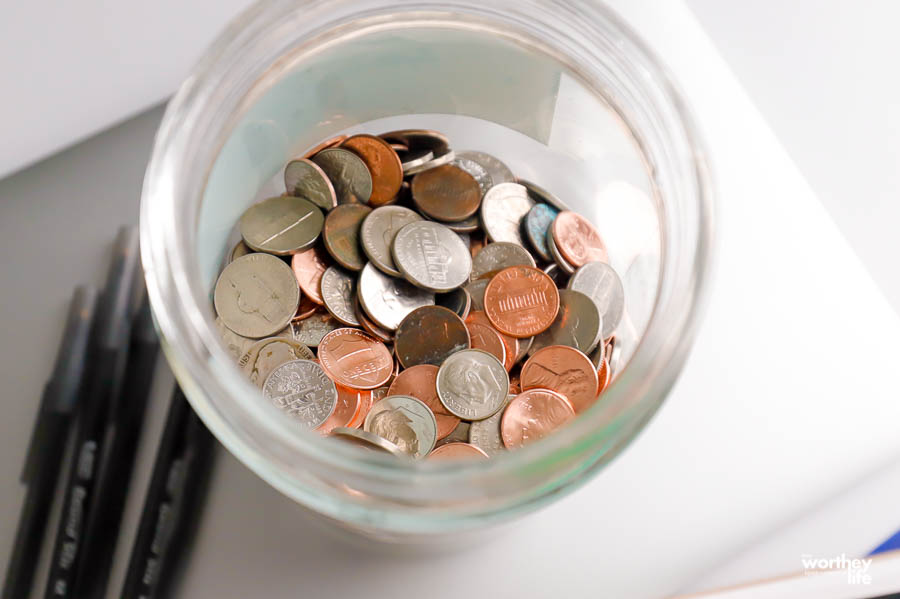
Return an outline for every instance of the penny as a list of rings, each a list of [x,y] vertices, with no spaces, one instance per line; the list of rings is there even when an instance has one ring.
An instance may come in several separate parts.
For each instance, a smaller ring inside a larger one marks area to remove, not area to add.
[[[547,330],[536,336],[530,351],[531,355],[548,346],[563,345],[575,348],[584,353],[590,353],[599,342],[602,329],[602,320],[596,306],[590,298],[579,292],[567,289],[559,290],[559,310],[556,318]]]
[[[330,211],[324,221],[323,238],[326,249],[338,264],[351,271],[360,271],[366,263],[365,257],[360,247],[360,229],[364,220],[373,210],[367,206],[354,204],[343,204]]]
[[[475,446],[464,442],[454,442],[442,445],[431,452],[428,457],[430,459],[446,460],[469,459],[486,459],[489,457],[487,453]]]
[[[588,262],[582,266],[573,274],[568,283],[567,288],[584,293],[595,303],[602,318],[603,324],[601,338],[606,339],[612,335],[619,324],[624,313],[624,290],[621,280],[612,267],[603,262]]]
[[[413,200],[419,210],[429,217],[443,222],[455,222],[462,221],[476,214],[481,203],[481,192],[476,179],[460,168],[447,164],[421,172],[414,177],[411,184],[411,189]]]
[[[436,385],[440,401],[449,412],[465,420],[480,420],[489,417],[501,408],[506,398],[509,384],[508,375],[502,363],[495,356],[480,350],[471,349],[458,352],[448,357],[439,369]]]
[[[228,328],[219,315],[214,322],[219,331],[220,337],[228,352],[233,356],[235,360],[239,360],[256,341],[256,339],[249,338],[239,335]]]
[[[493,186],[484,196],[481,207],[481,222],[489,240],[496,242],[506,241],[524,246],[524,241],[521,234],[520,222],[528,213],[534,205],[525,187],[516,183],[500,183]]]
[[[399,158],[390,145],[381,138],[365,134],[358,134],[350,137],[342,143],[341,147],[349,149],[356,153],[363,161],[371,174],[372,182],[372,188],[371,195],[368,201],[369,205],[375,207],[382,206],[391,202],[398,192],[403,181],[403,169]]]
[[[289,361],[300,359],[309,360],[314,360],[316,355],[305,345],[292,339],[280,337],[273,337],[258,341],[241,357],[238,363],[250,381],[261,387],[270,373],[279,366]]]
[[[395,331],[407,314],[420,307],[434,304],[434,294],[417,288],[404,280],[398,279],[385,275],[369,263],[363,270],[359,278],[358,296],[362,307],[371,319],[378,325],[388,331]]]
[[[546,239],[549,250],[555,264],[560,272],[567,277],[575,273],[576,267],[570,264],[560,253],[554,238],[549,231]]]
[[[554,345],[545,347],[534,353],[523,366],[521,372],[521,386],[524,391],[536,388],[544,388],[558,392],[568,399],[577,413],[583,412],[596,401],[599,382],[597,373],[591,360],[582,352],[569,346]]]
[[[420,167],[427,164],[434,159],[434,155],[432,151],[424,149],[418,150],[408,150],[404,152],[398,152],[398,157],[400,158],[404,176],[410,175]]]
[[[496,329],[484,311],[472,311],[466,320],[466,324],[479,324],[488,327],[496,333],[500,339],[504,347],[504,357],[501,361],[508,372],[515,363],[520,351],[520,343],[519,339],[501,332]],[[495,355],[499,360],[499,356],[493,352],[488,352]]]
[[[338,135],[312,147],[303,154],[303,158],[310,158],[321,151],[325,149],[340,145],[349,136],[345,135]]]
[[[300,197],[307,199],[326,213],[337,205],[337,198],[335,190],[330,180],[322,168],[307,158],[291,160],[285,167],[284,176],[285,187],[289,196]]]
[[[320,306],[311,300],[306,296],[301,294],[301,299],[295,315],[292,319],[292,322],[303,320],[311,316],[320,310]]]
[[[559,308],[559,292],[550,277],[538,269],[524,266],[514,266],[505,269],[493,277],[485,290],[485,313],[490,321],[499,331],[517,338],[529,337],[545,331],[553,323]]]
[[[229,254],[228,263],[233,261],[238,258],[253,252],[241,239],[237,243]]]
[[[396,152],[405,152],[409,151],[409,147],[405,144],[399,143],[389,143],[390,147]]]
[[[490,326],[479,322],[465,322],[470,336],[472,349],[477,349],[488,352],[495,357],[506,366],[507,361],[506,352],[506,348],[498,332]]]
[[[395,236],[392,251],[395,264],[409,282],[418,287],[434,292],[445,292],[453,290],[468,281],[472,267],[472,260],[467,247],[456,234],[439,224],[428,221],[417,221],[404,226]]]
[[[456,352],[470,347],[469,333],[462,319],[454,312],[446,308],[438,306],[425,306],[416,309],[405,317],[398,326],[395,337],[395,351],[401,366],[407,368],[422,364],[440,365],[447,357]]]
[[[364,430],[382,437],[395,444],[405,453],[415,458],[421,458],[429,454],[434,446],[437,436],[437,426],[434,414],[422,401],[409,396],[389,396],[377,402],[366,417],[364,425]]]
[[[342,427],[336,427],[331,432],[331,437],[350,443],[358,447],[369,450],[386,453],[399,457],[405,457],[406,455],[397,445],[375,434],[354,428]]]
[[[467,422],[459,421],[459,423],[450,434],[443,438],[439,438],[435,446],[436,448],[448,443],[459,442],[468,442],[470,424]]]
[[[439,367],[428,364],[423,364],[410,367],[400,372],[389,388],[388,396],[403,395],[417,398],[428,406],[435,416],[437,428],[437,440],[442,439],[450,435],[460,424],[460,419],[446,410],[437,394],[436,383]]]
[[[484,297],[486,288],[490,281],[489,277],[484,279],[479,279],[468,283],[463,287],[469,294],[472,300],[471,307],[471,311],[484,311]]]
[[[224,268],[217,281],[214,293],[215,310],[227,328],[244,337],[259,338],[271,336],[283,329],[295,315],[300,296],[299,287],[291,269],[280,259],[269,254],[253,253],[237,259]]]
[[[312,161],[324,171],[333,185],[338,204],[364,204],[369,201],[373,190],[373,184],[372,177],[364,161],[352,151],[338,147],[332,147],[321,151],[312,157]]]
[[[503,183],[515,182],[516,178],[508,166],[494,156],[483,152],[473,151],[463,151],[457,153],[457,159],[466,160],[470,160],[480,165],[488,174],[491,177],[492,185],[497,185]]]
[[[356,288],[357,282],[354,276],[340,268],[332,265],[323,274],[321,280],[321,293],[325,307],[332,316],[340,322],[346,325],[359,327],[360,323],[357,318],[355,308]]]
[[[362,306],[357,292],[355,300],[355,307],[356,315],[363,329],[378,340],[384,343],[393,343],[393,336],[392,332],[386,330],[377,325],[366,313]]]
[[[387,274],[396,277],[403,277],[402,273],[398,270],[394,262],[391,250],[395,236],[400,229],[410,223],[423,220],[421,216],[413,210],[400,206],[382,206],[374,210],[365,217],[360,230],[360,237],[363,251],[373,265]]]
[[[364,404],[363,395],[371,395],[371,391],[347,388],[340,385],[336,385],[337,395],[336,407],[330,417],[317,429],[324,434],[330,434],[335,428],[342,427],[354,428],[349,425],[356,419],[358,413]]]
[[[263,395],[277,407],[309,428],[314,429],[322,425],[334,411],[337,401],[337,391],[335,385],[318,363],[308,360],[294,360],[276,367],[266,379],[263,385]]]
[[[320,305],[324,303],[321,293],[321,278],[329,266],[330,260],[326,252],[317,246],[292,255],[291,266],[303,294],[313,302]]]
[[[522,179],[518,179],[518,182],[526,188],[533,199],[537,202],[544,203],[553,208],[558,212],[571,209],[565,203],[556,196],[545,189],[532,182]]]
[[[551,226],[551,232],[553,240],[563,259],[576,268],[590,262],[608,262],[608,256],[605,245],[595,227],[584,217],[574,211],[563,211],[556,218]]]
[[[611,370],[608,361],[604,358],[601,362],[597,371],[598,379],[597,395],[599,396],[608,386],[611,380]]]
[[[365,418],[368,414],[375,402],[386,396],[388,387],[380,387],[373,390],[356,390],[360,400],[360,407],[352,420],[346,425],[350,428],[358,428],[362,427]]]
[[[533,389],[521,393],[512,400],[504,412],[501,421],[501,437],[506,448],[515,449],[545,437],[574,419],[575,413],[571,404],[561,395],[553,391],[544,389]]]
[[[553,207],[542,203],[538,203],[530,210],[523,221],[523,233],[530,246],[545,262],[549,262],[553,260],[547,241],[547,235],[553,221],[560,211]]]
[[[309,318],[298,321],[292,323],[276,336],[290,338],[303,344],[310,347],[317,347],[324,336],[331,331],[344,326],[329,314],[321,313],[311,315]]]
[[[489,456],[494,456],[500,454],[506,450],[501,437],[500,426],[504,410],[503,408],[489,418],[471,423],[469,430],[469,435],[468,439],[469,443],[478,447]],[[504,407],[514,398],[510,394],[505,402]]]
[[[391,377],[394,367],[394,362],[390,352],[384,344],[371,336],[357,329],[341,328],[328,333],[321,341],[318,348],[318,358],[323,368],[340,385],[357,389],[372,389],[384,385]]]
[[[445,293],[440,293],[435,295],[435,301],[436,305],[442,306],[452,311],[465,320],[470,311],[472,302],[471,297],[465,288],[461,287]]]
[[[281,255],[288,255],[311,247],[319,237],[323,227],[324,217],[321,211],[311,202],[303,198],[287,196],[276,196],[250,206],[241,217],[239,225],[242,238],[247,246],[259,252]]]
[[[476,279],[488,275],[492,275],[505,268],[512,266],[520,265],[536,267],[535,260],[525,248],[518,244],[506,242],[488,243],[473,259],[471,278]]]
[[[468,157],[458,154],[451,164],[471,175],[475,179],[479,186],[482,197],[493,184],[492,177],[485,167]]]

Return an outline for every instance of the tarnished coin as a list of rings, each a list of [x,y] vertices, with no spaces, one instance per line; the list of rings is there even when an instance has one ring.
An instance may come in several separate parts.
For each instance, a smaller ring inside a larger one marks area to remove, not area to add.
[[[506,352],[506,347],[498,332],[490,326],[479,322],[467,321],[466,325],[471,339],[470,344],[472,349],[478,349],[489,353],[495,357],[506,366],[507,361]]]
[[[294,360],[279,366],[269,374],[263,385],[263,395],[276,406],[311,429],[315,429],[322,425],[334,411],[337,401],[337,391],[334,384],[317,363],[309,360]]]
[[[522,179],[518,179],[518,183],[525,186],[532,198],[537,202],[544,203],[554,208],[557,212],[571,209],[565,203],[556,196],[545,189],[532,182]]]
[[[385,273],[395,277],[403,277],[402,273],[395,266],[391,250],[395,236],[400,229],[411,222],[421,221],[422,217],[414,211],[401,206],[383,206],[374,210],[365,217],[360,230],[360,239],[364,253],[375,266]]]
[[[490,278],[485,278],[483,279],[478,279],[470,282],[465,285],[464,288],[469,294],[471,298],[471,311],[484,311],[484,299],[486,287],[490,282]]]
[[[563,276],[570,276],[575,273],[576,268],[565,259],[559,251],[552,233],[552,224],[546,239],[548,248],[556,266]]]
[[[565,397],[553,391],[544,389],[533,389],[521,393],[512,400],[504,412],[501,422],[501,437],[506,448],[515,449],[543,438],[566,424],[575,418],[574,409]]]
[[[450,356],[439,368],[436,386],[441,402],[450,413],[467,420],[481,420],[489,417],[500,410],[508,394],[509,381],[507,372],[501,362],[495,356],[480,350],[471,349],[458,352]]]
[[[392,253],[395,263],[406,279],[416,286],[434,292],[446,292],[452,290],[468,281],[472,267],[472,260],[467,247],[456,234],[439,224],[428,221],[418,221],[406,225],[399,231],[394,239]]]
[[[336,439],[353,444],[364,449],[386,453],[399,457],[406,457],[406,454],[395,444],[375,434],[360,429],[343,427],[337,427],[332,430],[330,436]]]
[[[324,434],[330,434],[335,428],[342,427],[354,428],[350,424],[355,420],[365,401],[364,396],[371,396],[371,391],[347,388],[340,385],[336,385],[337,393],[337,399],[335,409],[329,418],[317,429]]]
[[[469,333],[464,322],[457,314],[446,308],[438,306],[425,306],[416,309],[405,317],[398,326],[395,337],[395,353],[402,367],[407,368],[422,364],[440,365],[452,354],[470,347]]]
[[[312,161],[324,171],[333,185],[338,204],[364,204],[369,201],[373,188],[373,183],[371,175],[364,161],[352,151],[337,147],[332,147],[321,151],[312,157]]]
[[[417,398],[428,406],[435,416],[437,428],[437,440],[442,439],[450,435],[459,425],[460,419],[446,410],[442,404],[437,394],[436,385],[438,367],[430,364],[423,364],[408,368],[400,372],[391,384],[387,396],[403,395]]]
[[[550,228],[552,238],[563,259],[574,267],[577,268],[589,262],[608,262],[608,257],[605,245],[597,230],[586,218],[575,212],[569,211],[563,211],[556,218]]]
[[[382,342],[357,329],[341,328],[328,333],[321,341],[318,348],[318,358],[323,368],[340,385],[357,389],[373,389],[384,385],[390,380],[394,369],[394,362],[390,352]]]
[[[434,155],[432,151],[425,149],[416,150],[398,151],[398,156],[401,160],[402,169],[405,177],[411,175],[424,165],[426,165],[434,159]]]
[[[495,414],[488,418],[480,421],[472,422],[469,428],[469,434],[468,441],[482,450],[489,456],[494,456],[500,454],[506,450],[502,440],[500,428],[505,406],[513,399],[513,395],[509,395],[506,400],[502,409],[498,410]]]
[[[534,205],[525,187],[516,183],[501,183],[493,186],[485,195],[482,202],[480,215],[482,226],[490,240],[496,242],[506,241],[524,246],[524,242],[522,238],[520,223]]]
[[[335,147],[339,145],[349,137],[343,134],[328,139],[314,146],[305,152],[302,157],[308,159],[323,150],[328,148]]]
[[[442,306],[454,312],[464,320],[469,314],[471,307],[471,297],[465,288],[461,287],[446,293],[436,294],[435,299],[436,305]]]
[[[492,185],[497,185],[503,183],[516,182],[516,178],[508,166],[494,156],[483,152],[473,151],[462,151],[456,153],[457,159],[464,160],[470,160],[480,165],[487,172],[491,179]]]
[[[421,458],[429,454],[434,446],[437,436],[437,426],[434,414],[424,403],[415,398],[407,396],[390,396],[381,400],[374,405],[365,420],[364,430],[380,436],[395,444],[405,453],[415,458]]]
[[[436,444],[436,448],[448,443],[459,442],[468,442],[470,423],[457,420],[459,423],[450,434],[443,438],[439,438]]]
[[[361,326],[357,318],[355,308],[356,289],[357,283],[354,276],[338,267],[331,266],[323,274],[321,280],[321,292],[324,304],[329,313],[336,319],[342,323],[351,326]]]
[[[317,164],[306,158],[291,160],[285,168],[284,175],[285,187],[289,196],[300,197],[307,199],[326,213],[337,205],[337,199],[335,191],[330,180],[324,171]]]
[[[281,337],[273,337],[258,341],[242,356],[238,363],[249,380],[261,387],[271,372],[280,365],[289,361],[301,359],[306,360],[314,360],[316,355],[305,345],[292,339]]]
[[[549,346],[562,345],[573,347],[584,353],[590,353],[600,340],[600,334],[602,330],[602,320],[596,306],[592,300],[582,293],[567,289],[559,290],[559,308],[557,316],[549,328],[536,336],[529,353],[534,356],[537,351]]]
[[[343,204],[329,212],[324,222],[323,233],[324,244],[329,254],[343,267],[352,271],[358,271],[362,269],[366,261],[360,246],[360,231],[363,221],[373,210],[367,206],[354,204]]]
[[[567,288],[583,293],[593,300],[597,306],[602,318],[602,328],[601,339],[607,339],[612,335],[622,319],[624,311],[624,290],[621,280],[612,267],[602,262],[589,262],[582,266],[573,274],[568,283]]]
[[[589,358],[583,352],[568,346],[555,345],[545,347],[534,353],[523,366],[521,372],[521,384],[523,390],[538,388],[550,389],[559,393],[568,399],[577,413],[583,412],[597,400],[598,374]]]
[[[538,269],[524,266],[515,266],[503,270],[492,278],[485,291],[485,313],[492,324],[501,332],[517,338],[529,337],[538,334],[550,327],[556,317],[559,306],[559,293],[551,278]]]
[[[553,221],[559,213],[559,210],[546,204],[538,203],[530,210],[523,221],[523,233],[530,246],[540,257],[544,261],[549,262],[553,260],[547,241],[547,235]]]
[[[239,258],[227,265],[218,278],[214,293],[214,303],[217,314],[229,329],[244,337],[259,338],[271,336],[285,328],[296,313],[300,297],[299,287],[290,267],[277,257],[262,253],[253,253]]]
[[[257,340],[239,335],[228,328],[219,316],[216,318],[215,323],[221,338],[228,352],[233,356],[235,360],[239,360]]]
[[[476,311],[471,311],[465,322],[468,324],[478,324],[488,327],[495,332],[500,339],[504,347],[504,357],[501,361],[508,372],[515,363],[516,359],[520,352],[520,343],[519,339],[501,332],[496,329],[484,311]],[[489,351],[491,353],[500,359],[497,353]],[[473,348],[480,349],[485,349],[476,347],[473,344]]]
[[[379,137],[365,134],[358,134],[350,137],[342,143],[341,147],[349,149],[356,153],[363,161],[367,167],[372,177],[372,191],[368,202],[370,206],[376,207],[385,205],[392,202],[398,192],[403,181],[403,170],[399,157],[389,144]]]
[[[321,211],[311,202],[303,198],[287,196],[276,196],[250,206],[241,217],[239,225],[242,238],[247,245],[256,251],[279,255],[288,255],[309,248],[315,243],[322,231],[324,217]]]
[[[475,179],[479,186],[482,197],[493,184],[492,177],[485,167],[470,158],[457,154],[456,158],[451,164],[461,169],[469,174]]]
[[[359,287],[358,294],[361,305],[370,318],[381,327],[389,331],[395,331],[405,316],[417,308],[434,304],[434,294],[417,288],[406,281],[388,276],[369,263],[364,268],[359,278]]]
[[[238,258],[253,252],[241,239],[233,248],[229,255],[228,264]]]
[[[304,296],[320,306],[324,303],[321,293],[321,279],[330,264],[330,259],[324,250],[317,246],[292,255],[291,267]]]
[[[520,265],[536,267],[535,260],[525,248],[518,244],[506,242],[488,243],[473,259],[471,278],[477,279],[487,275],[493,275],[507,267]]]
[[[455,222],[462,221],[476,214],[481,202],[481,192],[477,182],[471,175],[457,167],[448,164],[421,172],[414,177],[411,184],[412,198],[419,210],[429,217],[444,222]]]
[[[428,457],[430,459],[447,460],[470,459],[487,459],[489,456],[481,449],[468,443],[460,442],[454,442],[441,445],[433,450]]]
[[[310,347],[317,347],[324,336],[331,331],[344,326],[329,314],[319,313],[299,321],[293,322],[278,334],[279,337],[284,337],[293,339]]]

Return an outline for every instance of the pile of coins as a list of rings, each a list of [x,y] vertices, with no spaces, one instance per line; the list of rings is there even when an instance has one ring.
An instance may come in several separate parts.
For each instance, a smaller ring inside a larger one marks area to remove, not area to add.
[[[543,188],[518,178],[499,159],[479,151],[454,152],[444,134],[428,130],[401,130],[375,136],[362,134],[332,138],[285,165],[285,194],[253,204],[239,220],[241,240],[232,251],[215,287],[214,300],[221,336],[242,369],[272,403],[305,426],[369,449],[418,458],[486,458],[545,437],[593,405],[611,380],[618,357],[614,333],[624,311],[624,286],[609,264],[605,244],[592,224]]]

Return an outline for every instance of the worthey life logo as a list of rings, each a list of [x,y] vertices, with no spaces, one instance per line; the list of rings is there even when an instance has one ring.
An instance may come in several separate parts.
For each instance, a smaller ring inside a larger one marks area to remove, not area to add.
[[[805,575],[812,575],[827,571],[846,571],[846,580],[848,584],[859,585],[871,585],[872,579],[869,569],[872,563],[872,558],[849,558],[843,553],[835,557],[815,557],[811,554],[801,554],[801,562]]]

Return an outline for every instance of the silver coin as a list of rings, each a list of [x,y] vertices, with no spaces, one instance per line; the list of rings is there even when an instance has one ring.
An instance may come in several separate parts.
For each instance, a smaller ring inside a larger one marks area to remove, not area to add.
[[[330,435],[335,438],[352,444],[365,449],[387,453],[399,457],[408,457],[397,445],[375,434],[359,429],[343,427],[336,427],[331,431]]]
[[[433,158],[423,164],[411,167],[404,170],[404,175],[412,175],[440,166],[451,163],[456,157],[454,151],[448,148],[441,153],[433,151]]]
[[[329,314],[316,313],[302,320],[292,322],[276,336],[283,337],[292,339],[309,347],[317,347],[326,334],[338,328],[342,328],[344,324],[338,321]]]
[[[262,201],[249,207],[240,218],[239,226],[242,237],[247,246],[256,251],[279,255],[287,255],[299,252],[312,246],[320,236],[324,222],[324,214],[313,203],[303,198],[287,196],[276,196]]]
[[[490,174],[484,166],[472,159],[461,154],[458,154],[456,159],[451,163],[471,175],[478,183],[481,190],[482,197],[493,184],[493,180]]]
[[[521,222],[534,205],[525,187],[516,183],[495,184],[485,195],[480,210],[481,223],[489,239],[495,242],[509,242],[524,246],[524,242],[521,232]]]
[[[571,276],[576,271],[575,267],[565,260],[559,251],[552,234],[548,231],[546,238],[547,244],[551,255],[555,263],[564,275]]]
[[[270,373],[263,385],[263,395],[276,406],[311,429],[321,426],[330,416],[336,407],[338,395],[335,385],[316,362],[308,360],[293,360],[279,366]]]
[[[489,418],[471,423],[469,430],[468,442],[478,447],[490,456],[494,456],[504,452],[506,449],[501,436],[501,424],[502,418],[505,408],[514,396],[508,395],[506,400],[502,408]]]
[[[398,155],[401,159],[401,164],[404,177],[405,176],[412,174],[410,171],[417,168],[422,165],[426,164],[434,158],[433,152],[429,150],[416,151],[398,152]]]
[[[452,290],[468,281],[472,268],[472,260],[469,249],[457,235],[442,225],[429,221],[418,221],[404,226],[396,235],[392,248],[394,262],[407,280],[418,287],[435,292],[446,292]]]
[[[428,406],[418,399],[409,396],[398,395],[387,397],[375,403],[364,420],[364,430],[384,438],[396,445],[401,451],[415,458],[423,458],[433,449],[437,436],[437,424],[434,414]]]
[[[285,168],[284,175],[285,188],[288,194],[295,197],[301,197],[310,201],[326,213],[337,205],[337,198],[335,190],[330,180],[323,169],[309,159],[302,158],[290,161]]]
[[[537,202],[545,203],[559,211],[571,210],[563,201],[556,196],[545,189],[532,182],[522,179],[517,179],[519,183],[527,188],[532,198]]]
[[[508,166],[494,156],[483,152],[473,151],[462,151],[457,153],[457,159],[466,159],[471,160],[482,166],[487,172],[491,178],[492,185],[496,185],[509,182],[516,182],[516,178]]]
[[[239,335],[228,328],[219,316],[215,321],[216,326],[219,331],[220,336],[228,352],[233,356],[235,360],[239,360],[257,340]]]
[[[423,220],[421,216],[413,210],[399,206],[385,206],[374,209],[363,221],[360,232],[361,244],[366,255],[375,266],[385,273],[395,277],[402,277],[402,273],[395,266],[391,251],[394,239],[398,231],[404,226],[410,223]]]
[[[273,337],[258,341],[239,359],[238,365],[253,383],[262,386],[268,376],[275,368],[289,361],[301,359],[306,360],[315,360],[315,355],[307,346],[292,339],[281,337]]]
[[[581,267],[573,274],[566,288],[582,292],[594,301],[602,317],[603,323],[601,338],[606,339],[612,335],[622,318],[624,311],[624,288],[620,278],[612,267],[602,262],[589,262]]]
[[[555,262],[546,266],[541,270],[551,278],[558,288],[562,288],[566,287],[569,277]]]
[[[417,288],[404,280],[391,277],[381,272],[369,262],[363,269],[360,275],[358,285],[358,296],[362,307],[368,316],[380,327],[389,331],[394,331],[405,317],[415,309],[423,306],[434,305],[435,301],[434,294]]]
[[[559,213],[559,210],[546,204],[538,203],[531,209],[522,221],[523,234],[530,246],[544,261],[549,262],[553,260],[547,241],[547,236],[553,221]]]
[[[484,297],[486,288],[491,278],[485,278],[483,279],[478,279],[470,282],[465,285],[464,288],[469,294],[471,298],[471,311],[484,311]]]
[[[246,245],[243,240],[240,240],[233,248],[229,254],[228,263],[232,262],[236,259],[243,256],[254,252]]]
[[[269,254],[253,253],[237,259],[224,268],[217,281],[214,293],[214,303],[217,314],[228,328],[243,337],[260,338],[271,336],[283,329],[291,320],[296,313],[300,295],[299,286],[291,268],[282,260]]]
[[[535,336],[534,341],[529,351],[529,355],[533,355],[538,350],[551,345],[563,345],[573,347],[588,355],[601,340],[602,324],[602,319],[596,306],[590,298],[582,293],[567,289],[559,290],[560,305],[557,317],[548,329]]]
[[[343,324],[357,327],[361,326],[356,315],[355,308],[356,288],[357,282],[354,276],[337,266],[331,266],[323,273],[321,281],[321,295],[327,311],[336,319]]]
[[[436,442],[435,448],[437,448],[448,443],[459,442],[468,442],[469,439],[470,423],[461,421],[459,423],[450,434]]]
[[[351,151],[346,149],[333,147],[318,152],[311,160],[325,172],[332,184],[336,195],[338,204],[356,203],[365,204],[371,196],[372,190],[372,180],[370,172],[361,158]]]
[[[473,260],[471,279],[477,279],[487,274],[496,272],[510,266],[523,265],[536,267],[535,261],[531,254],[522,246],[514,243],[504,242],[496,242],[485,245],[476,255]]]
[[[442,404],[450,413],[460,418],[471,421],[482,420],[491,416],[503,407],[509,391],[509,380],[507,371],[497,358],[490,354],[480,350],[470,349],[457,352],[448,357],[440,367],[436,382],[437,393]]]
[[[528,355],[532,346],[534,342],[534,336],[526,338],[519,339],[519,353],[518,353],[515,361],[518,363]]]
[[[407,154],[429,151],[433,154],[429,160],[415,164],[410,164],[401,156],[401,160],[404,164],[404,175],[410,175],[449,163],[455,159],[455,154],[450,148],[449,141],[447,137],[441,133],[433,130],[421,129],[408,129],[384,133],[379,136],[391,143],[398,143],[407,147]]]

